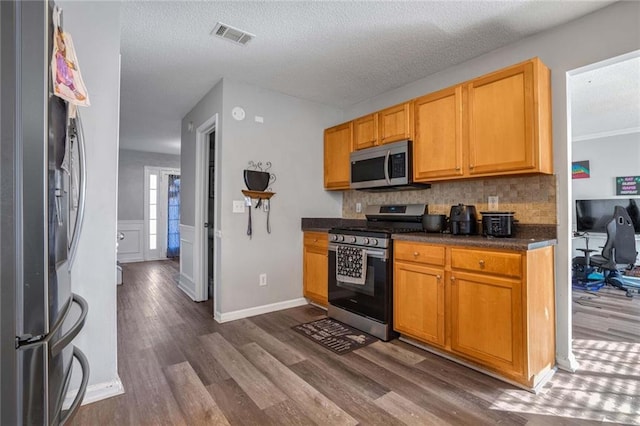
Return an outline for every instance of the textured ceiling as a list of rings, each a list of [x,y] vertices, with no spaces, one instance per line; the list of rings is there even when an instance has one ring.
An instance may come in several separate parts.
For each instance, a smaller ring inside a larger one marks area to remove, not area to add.
[[[618,133],[640,133],[640,56],[623,61],[595,69],[571,77],[571,105],[572,135],[574,140],[586,139]]]
[[[348,106],[442,70],[530,35],[561,24],[605,6],[613,1],[521,1],[398,1],[336,2],[332,1],[246,2],[123,1],[121,11],[122,92],[121,97],[121,148],[179,154],[180,120],[211,87],[224,77],[306,99],[340,107]],[[209,35],[218,20],[254,34],[256,38],[243,47]]]

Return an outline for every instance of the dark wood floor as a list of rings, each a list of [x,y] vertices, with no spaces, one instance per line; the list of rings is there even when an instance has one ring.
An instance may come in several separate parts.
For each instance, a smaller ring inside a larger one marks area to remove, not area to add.
[[[213,321],[211,303],[194,303],[176,287],[178,273],[176,261],[160,261],[124,265],[125,284],[118,288],[118,344],[119,374],[127,393],[123,395],[83,406],[74,420],[77,425],[188,425],[211,424],[254,425],[359,424],[368,425],[481,424],[536,425],[621,423],[640,424],[640,352],[638,299],[620,299],[617,294],[577,295],[574,316],[579,324],[575,346],[582,369],[576,374],[559,371],[541,394],[534,395],[399,341],[379,342],[342,356],[336,355],[290,330],[293,325],[324,317],[324,311],[309,305],[222,324]],[[602,338],[613,330],[614,338]],[[601,323],[610,321],[612,325],[608,328]]]

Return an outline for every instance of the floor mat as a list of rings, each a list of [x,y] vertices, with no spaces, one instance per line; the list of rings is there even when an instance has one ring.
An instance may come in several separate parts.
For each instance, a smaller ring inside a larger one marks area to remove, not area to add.
[[[378,339],[358,330],[333,319],[326,318],[294,326],[291,328],[311,340],[336,353],[341,355],[363,347],[378,340]]]

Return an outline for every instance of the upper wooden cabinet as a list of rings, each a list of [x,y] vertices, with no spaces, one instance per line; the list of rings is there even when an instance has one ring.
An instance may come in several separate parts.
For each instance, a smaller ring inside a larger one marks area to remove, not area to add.
[[[359,118],[325,131],[325,188],[330,189],[349,189],[349,157],[347,150],[357,150],[405,139],[413,140],[413,179],[418,182],[440,181],[474,177],[540,173],[553,174],[550,70],[537,58],[529,60],[480,77]]]
[[[353,144],[354,150],[362,149],[374,146],[378,144],[378,114],[369,114],[369,115],[359,118],[353,121]]]
[[[412,110],[412,106],[410,102],[406,102],[383,110],[377,113],[378,119],[378,140],[380,144],[385,144],[407,139],[412,139],[413,117]]]
[[[415,137],[413,147],[413,160],[414,180],[428,181],[440,178],[449,178],[463,175],[462,104],[462,86],[454,86],[419,98],[414,101],[415,126]]]
[[[463,177],[488,176],[534,173],[552,173],[551,108],[549,71],[537,57],[527,61],[432,94],[415,99],[414,180],[419,181],[448,180]]]
[[[349,189],[350,185],[350,161],[349,157],[352,150],[352,145],[353,123],[349,122],[325,130],[324,135],[324,184],[325,188],[334,190],[341,189]]]
[[[469,151],[469,175],[489,175],[533,172],[552,173],[550,74],[548,69],[537,57],[530,60],[473,80],[465,85],[467,96],[468,141]]]
[[[360,118],[353,120],[354,151],[374,146],[412,138],[413,117],[412,110],[412,106],[410,102],[406,102]]]

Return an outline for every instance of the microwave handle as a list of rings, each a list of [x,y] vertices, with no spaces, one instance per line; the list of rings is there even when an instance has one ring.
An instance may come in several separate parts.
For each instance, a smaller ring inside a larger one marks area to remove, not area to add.
[[[389,175],[389,164],[390,154],[390,150],[387,150],[387,152],[385,156],[384,169],[384,173],[386,182],[390,185],[391,183]]]

